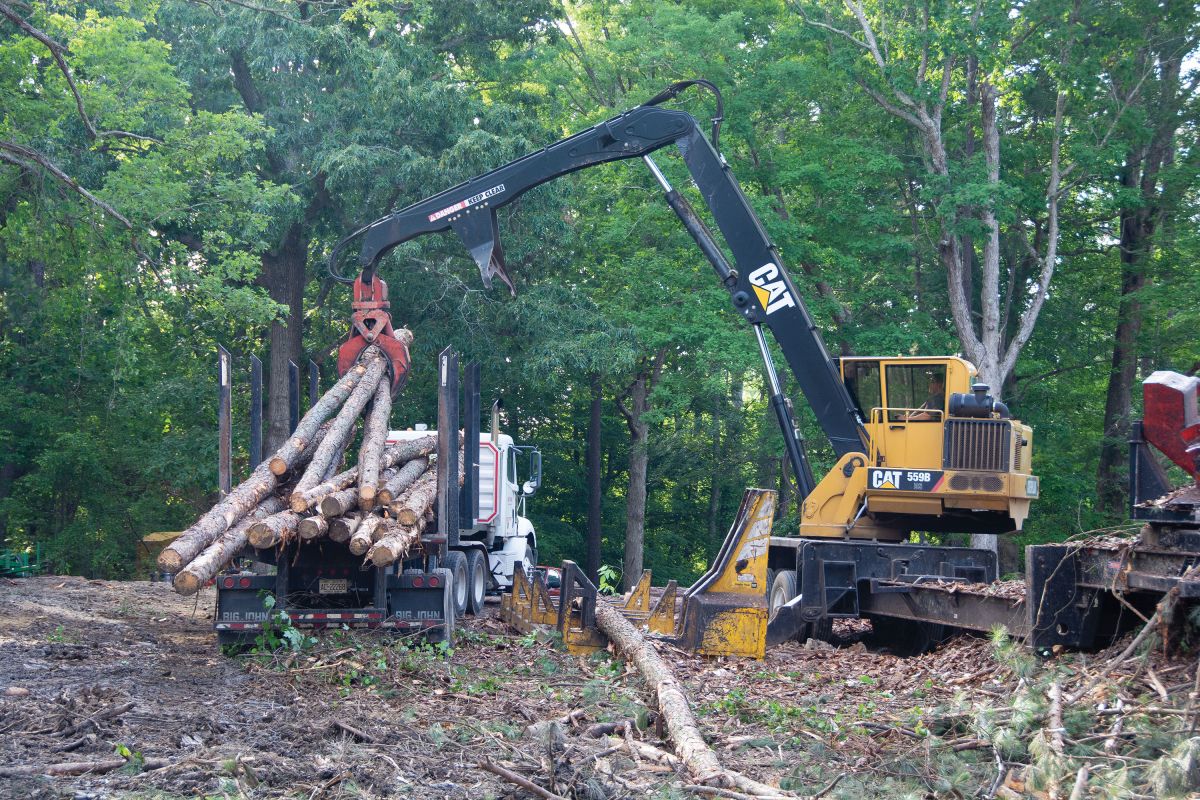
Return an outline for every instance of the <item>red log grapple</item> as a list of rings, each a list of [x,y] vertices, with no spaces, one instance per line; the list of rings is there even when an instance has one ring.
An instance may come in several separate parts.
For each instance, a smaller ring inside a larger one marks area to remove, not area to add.
[[[369,285],[360,278],[353,283],[351,328],[348,338],[339,348],[337,367],[339,376],[345,374],[357,361],[362,352],[373,344],[379,347],[389,359],[393,395],[397,394],[405,384],[410,363],[409,344],[411,337],[406,330],[394,331],[389,307],[387,284],[376,275],[372,275]]]
[[[1143,428],[1145,438],[1172,461],[1186,471],[1200,484],[1200,413],[1198,409],[1198,395],[1200,391],[1200,378],[1167,371],[1157,371],[1144,381],[1144,413]]]

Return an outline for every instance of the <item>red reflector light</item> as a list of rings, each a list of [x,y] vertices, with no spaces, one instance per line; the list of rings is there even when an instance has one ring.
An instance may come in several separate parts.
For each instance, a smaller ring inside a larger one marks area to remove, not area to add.
[[[434,575],[429,578],[429,586],[436,589],[440,584],[440,579]]]
[[[233,578],[228,577],[223,580],[223,587],[227,589],[233,588],[235,582]]]
[[[249,588],[251,584],[251,579],[247,577],[240,578],[239,585],[241,589]]]
[[[413,587],[424,587],[424,578],[419,576],[413,577]],[[431,586],[432,584],[432,578],[431,580]]]

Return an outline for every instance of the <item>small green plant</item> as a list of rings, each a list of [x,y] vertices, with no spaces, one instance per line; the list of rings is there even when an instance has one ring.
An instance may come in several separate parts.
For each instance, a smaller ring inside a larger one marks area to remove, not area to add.
[[[621,574],[619,570],[609,565],[601,565],[598,570],[599,584],[599,591],[604,594],[612,595],[617,593]]]
[[[263,623],[261,632],[255,638],[255,642],[251,652],[256,655],[272,654],[284,648],[296,653],[309,648],[316,644],[316,638],[305,633],[293,625],[289,616],[284,611],[275,611],[276,602],[274,596],[268,594],[263,597],[263,603],[268,612],[267,618]]]

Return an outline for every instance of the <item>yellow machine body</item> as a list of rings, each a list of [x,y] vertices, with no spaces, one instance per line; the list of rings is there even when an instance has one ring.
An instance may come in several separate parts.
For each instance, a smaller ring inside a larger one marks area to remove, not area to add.
[[[865,421],[869,440],[867,452],[845,454],[807,497],[801,511],[799,536],[822,538],[865,538],[892,541],[905,540],[913,530],[999,533],[1020,530],[1040,487],[1032,471],[1032,429],[1014,419],[948,417],[948,406],[951,393],[969,394],[978,372],[972,364],[958,357],[912,357],[878,358],[856,357],[840,359],[841,376]]]

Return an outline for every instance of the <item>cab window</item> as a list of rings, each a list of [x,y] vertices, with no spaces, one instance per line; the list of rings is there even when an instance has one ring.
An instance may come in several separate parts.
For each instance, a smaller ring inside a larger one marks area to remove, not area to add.
[[[888,414],[890,422],[901,422],[940,421],[944,416],[946,397],[945,379],[947,374],[945,365],[920,365],[898,364],[886,366]]]
[[[883,406],[881,387],[879,361],[844,361],[843,365],[844,382],[863,419],[869,420],[871,409]]]

